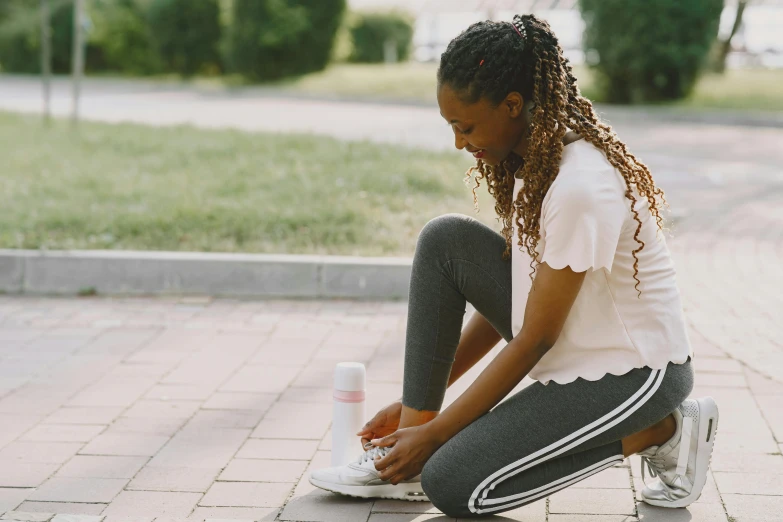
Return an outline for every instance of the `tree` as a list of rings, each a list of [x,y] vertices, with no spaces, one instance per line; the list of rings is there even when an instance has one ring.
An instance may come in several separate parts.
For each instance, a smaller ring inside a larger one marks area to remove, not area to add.
[[[346,8],[346,0],[235,0],[229,47],[229,61],[231,69],[255,80],[273,80],[321,70],[328,64],[338,29]]]
[[[158,51],[166,69],[187,76],[195,74],[208,65],[219,66],[220,60],[218,48],[221,34],[219,6],[217,0],[153,0],[149,7],[149,20]]]
[[[717,35],[720,16],[723,8],[723,0],[613,0],[580,0],[579,4],[585,22],[584,45],[587,56],[596,58],[592,64],[596,70],[607,101],[619,103],[638,103],[677,99],[687,96],[692,90],[700,73],[703,69],[710,49]]]
[[[738,3],[734,21],[729,35],[723,40],[719,39],[716,43],[711,69],[717,73],[721,73],[725,72],[727,57],[731,49],[731,43],[733,38],[738,31],[741,25],[744,12],[749,2],[748,0],[739,0]]]

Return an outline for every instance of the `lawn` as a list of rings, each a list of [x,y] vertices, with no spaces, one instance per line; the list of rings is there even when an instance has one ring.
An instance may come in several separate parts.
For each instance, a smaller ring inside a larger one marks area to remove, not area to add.
[[[415,62],[391,65],[334,64],[323,72],[311,74],[294,80],[271,85],[275,88],[291,92],[302,93],[318,96],[332,96],[368,99],[377,98],[393,100],[435,104],[436,76],[436,64]],[[698,109],[704,108],[771,111],[783,111],[783,70],[729,70],[723,75],[707,74],[702,77],[689,98],[672,104],[680,107]],[[592,100],[600,100],[591,71],[585,67],[577,66],[575,71],[582,93]]]
[[[464,172],[473,162],[465,155],[393,148],[369,143],[347,143],[323,137],[202,130],[186,127],[156,128],[127,124],[82,123],[75,133],[66,121],[55,120],[47,129],[37,117],[0,113],[0,155],[3,159],[2,208],[0,215],[0,248],[117,249],[369,255],[412,255],[420,228],[431,218],[450,211],[473,215],[498,230],[492,200],[483,186],[479,189],[481,213],[474,214],[470,190],[463,184]]]

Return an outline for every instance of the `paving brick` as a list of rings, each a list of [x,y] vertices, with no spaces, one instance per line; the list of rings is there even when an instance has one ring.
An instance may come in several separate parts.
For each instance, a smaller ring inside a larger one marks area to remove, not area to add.
[[[49,424],[41,424],[33,428],[26,433],[19,440],[23,441],[44,442],[88,442],[107,427],[104,425],[71,425]]]
[[[232,507],[197,507],[193,513],[188,518],[189,521],[196,522],[213,521],[211,522],[238,520],[242,521],[267,522],[273,522],[280,510],[279,508],[254,508]]]
[[[200,401],[170,400],[151,400],[143,399],[136,402],[128,409],[123,413],[123,417],[132,418],[155,419],[189,418],[197,411],[200,405]]]
[[[747,388],[747,383],[743,374],[717,373],[701,373],[697,371],[695,375],[695,385],[702,386],[713,386],[723,388]]]
[[[331,452],[325,451],[317,451],[310,461],[303,476],[299,481],[294,491],[292,500],[295,498],[307,496],[314,492],[321,492],[325,491],[311,484],[309,480],[313,470],[331,466]]]
[[[300,371],[297,367],[263,365],[263,366],[257,365],[242,368],[218,389],[222,392],[237,392],[270,393],[279,394],[285,390]]]
[[[103,514],[110,516],[144,517],[148,516],[161,517],[167,516],[176,517],[187,517],[192,511],[201,497],[201,493],[140,491],[122,491],[112,502]]]
[[[322,439],[332,420],[332,409],[320,404],[292,403],[278,402],[273,405],[253,432],[250,437],[265,438],[310,439]]]
[[[0,450],[0,462],[7,460],[35,463],[46,463],[61,464],[73,456],[83,445],[82,443],[68,442],[33,442],[17,441],[9,444]]]
[[[270,482],[276,482],[280,483],[289,482],[296,483],[302,476],[307,465],[307,461],[297,460],[246,459],[233,459],[219,476],[218,480],[227,481]]]
[[[443,515],[433,514],[418,514],[372,513],[367,522],[422,522],[426,521],[431,522],[456,522],[457,519]]]
[[[202,405],[202,409],[237,410],[251,410],[266,411],[278,397],[278,394],[270,393],[232,392],[216,392]]]
[[[125,488],[129,490],[146,490],[188,492],[206,492],[212,483],[220,472],[220,467],[203,469],[189,468],[155,467],[144,467]]]
[[[768,378],[752,370],[745,368],[746,379],[752,392],[756,395],[770,395],[783,396],[783,383]]]
[[[151,456],[156,454],[160,449],[170,438],[165,436],[139,433],[131,433],[117,432],[112,430],[103,433],[95,438],[80,450],[78,454],[85,455],[137,456]]]
[[[277,483],[229,482],[215,482],[199,502],[199,506],[212,507],[282,507],[294,486],[290,483]]]
[[[430,502],[412,502],[384,499],[375,499],[372,509],[372,513],[412,513],[435,514],[443,514]]]
[[[780,518],[780,513],[783,513],[783,496],[746,495],[732,494],[724,494],[723,498],[728,515],[733,518],[735,522],[779,522]]]
[[[102,456],[76,455],[57,471],[56,476],[61,477],[88,478],[102,478],[131,479],[144,465],[148,459],[147,457]]]
[[[764,417],[768,423],[774,435],[778,441],[783,441],[783,408],[781,408],[781,397],[778,395],[756,395],[755,397],[758,402],[759,406]]]
[[[16,511],[10,511],[0,516],[0,520],[12,520],[22,522],[49,522],[49,520],[55,516],[54,513],[40,513]]]
[[[187,423],[188,428],[194,427],[213,428],[245,428],[252,429],[256,427],[265,413],[260,410],[199,410]]]
[[[550,515],[547,519],[550,522],[637,522],[639,519],[631,515]],[[461,522],[465,519],[459,518],[456,522]]]
[[[52,477],[35,490],[27,499],[35,501],[99,503],[104,502],[109,503],[120,492],[127,483],[128,479],[86,478]]]
[[[89,515],[100,515],[106,508],[107,504],[97,503],[75,503],[45,502],[27,501],[19,506],[18,510],[28,512],[40,512],[66,514]]]
[[[286,389],[280,396],[280,400],[284,402],[299,402],[312,403],[327,404],[331,407],[333,400],[333,390],[329,387],[294,387]]]
[[[747,452],[743,453],[713,453],[710,466],[713,471],[732,472],[773,473],[783,475],[783,455],[778,454],[750,453]]]
[[[226,428],[204,429],[195,428],[187,431],[181,431],[172,438],[168,444],[155,455],[148,465],[154,467],[198,468],[203,469],[220,468],[224,467],[242,445],[249,434],[250,430],[244,429],[230,429]]]
[[[260,439],[248,439],[234,457],[241,459],[272,459],[295,460],[310,460],[315,453],[319,441],[309,440]]]
[[[633,494],[630,490],[612,489],[589,489],[567,488],[553,494],[550,498],[549,513],[598,514],[614,514],[633,515],[635,511]]]
[[[154,522],[155,517],[151,516],[146,517],[132,516],[106,516],[102,522]]]
[[[197,383],[199,384],[157,384],[144,395],[144,398],[159,401],[201,401],[205,400],[213,394],[217,385]]]
[[[684,509],[673,509],[651,506],[641,502],[638,506],[638,514],[640,522],[725,522],[728,520],[722,505],[719,503],[708,504],[702,503],[694,503]]]
[[[370,515],[373,501],[338,495],[321,490],[316,490],[304,496],[292,498],[286,505],[278,520],[285,521],[332,522],[366,522]]]
[[[61,407],[43,420],[43,424],[74,424],[97,425],[104,425],[109,424],[120,415],[123,409],[120,407]]]
[[[175,434],[186,422],[185,418],[164,419],[162,418],[154,419],[134,418],[120,417],[111,425],[110,430],[113,433],[138,433],[164,436],[167,438]]]
[[[0,488],[0,513],[7,511],[15,510],[20,504],[32,494],[36,491],[31,488]]]
[[[726,494],[732,493],[754,495],[779,495],[783,496],[783,478],[781,474],[763,473],[740,473],[714,472],[715,480],[721,493]]]
[[[0,460],[0,487],[13,488],[25,488],[36,487],[42,483],[52,475],[60,465],[56,463],[38,463],[28,462],[17,459],[15,460]]]
[[[101,522],[105,519],[103,516],[91,515],[84,515],[62,514],[57,514],[52,518],[51,522]]]
[[[762,432],[750,434],[742,433],[723,432],[719,425],[719,430],[715,439],[714,450],[715,453],[752,453],[756,454],[760,453],[775,454],[778,450],[775,440],[769,432],[764,433]]]

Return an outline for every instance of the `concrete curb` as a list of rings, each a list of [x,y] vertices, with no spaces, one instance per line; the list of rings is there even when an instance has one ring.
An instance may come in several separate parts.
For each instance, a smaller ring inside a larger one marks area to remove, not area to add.
[[[405,299],[408,295],[412,258],[334,256],[125,251],[76,251],[0,250],[0,292],[36,295],[71,295],[96,293],[106,295],[208,295],[230,297],[341,298],[376,299]]]

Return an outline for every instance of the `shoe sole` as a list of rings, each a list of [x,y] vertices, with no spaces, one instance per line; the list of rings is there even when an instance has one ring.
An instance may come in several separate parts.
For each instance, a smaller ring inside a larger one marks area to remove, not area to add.
[[[339,484],[318,480],[310,477],[309,482],[315,486],[328,491],[359,498],[380,498],[413,501],[429,501],[428,497],[421,489],[420,483],[405,483],[371,486],[355,486]]]
[[[697,399],[699,410],[699,442],[697,450],[695,480],[692,491],[687,497],[674,501],[664,501],[643,498],[644,502],[651,505],[660,507],[677,508],[685,507],[698,500],[705,485],[715,440],[719,415],[717,405],[712,396]]]

